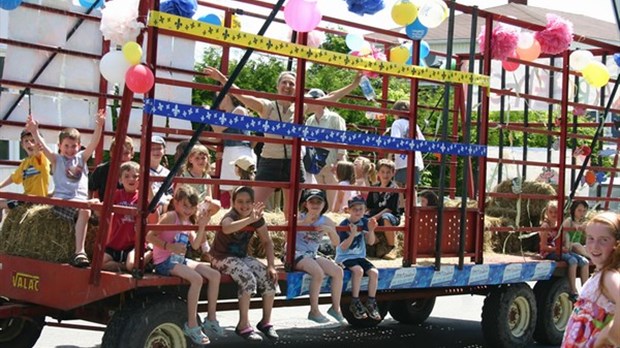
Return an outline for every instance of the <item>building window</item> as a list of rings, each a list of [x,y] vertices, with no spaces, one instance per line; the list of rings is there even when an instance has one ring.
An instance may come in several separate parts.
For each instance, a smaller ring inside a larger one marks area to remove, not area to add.
[[[10,158],[9,145],[9,141],[7,140],[0,140],[0,160],[9,160]]]

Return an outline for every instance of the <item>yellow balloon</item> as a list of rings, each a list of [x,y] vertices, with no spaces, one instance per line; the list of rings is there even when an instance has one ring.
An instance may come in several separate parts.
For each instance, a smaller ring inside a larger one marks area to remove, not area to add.
[[[400,1],[395,4],[392,8],[391,14],[392,18],[396,24],[403,26],[413,23],[417,17],[418,13],[417,7],[412,3],[406,0],[404,1]]]
[[[591,61],[582,69],[582,74],[587,83],[595,87],[600,88],[608,84],[610,78],[610,74],[607,68],[603,63],[596,61]]]
[[[410,52],[408,48],[404,46],[398,46],[390,49],[390,61],[395,63],[404,64],[406,63],[410,56]]]
[[[133,66],[139,64],[142,56],[142,49],[140,45],[139,45],[135,42],[128,42],[122,46],[122,52],[124,56],[128,63],[129,63]]]
[[[241,22],[238,16],[236,15],[232,15],[232,29],[239,30],[241,30]]]

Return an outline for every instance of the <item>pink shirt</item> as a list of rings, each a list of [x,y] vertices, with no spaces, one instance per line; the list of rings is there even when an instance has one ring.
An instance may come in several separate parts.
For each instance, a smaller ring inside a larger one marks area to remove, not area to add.
[[[155,265],[159,264],[167,260],[170,256],[173,253],[160,247],[155,246],[153,252],[153,260]],[[174,239],[177,233],[189,234],[189,231],[177,231],[171,230],[173,231],[160,231],[159,236],[160,239],[169,244],[174,243]],[[178,217],[177,213],[173,211],[172,214],[175,214],[175,225],[187,225],[190,223],[182,223]]]

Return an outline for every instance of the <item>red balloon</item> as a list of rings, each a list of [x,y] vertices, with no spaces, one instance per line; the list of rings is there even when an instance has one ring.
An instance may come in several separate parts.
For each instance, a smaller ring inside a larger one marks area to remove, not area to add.
[[[514,71],[518,69],[521,63],[505,60],[503,61],[502,62],[502,67],[507,71]],[[514,52],[509,56],[510,58],[519,59],[518,53]]]
[[[595,182],[596,184],[596,177],[595,173],[589,170],[589,171],[586,172],[584,178],[586,183],[590,186],[592,186]]]
[[[153,73],[146,65],[139,64],[129,68],[126,73],[125,78],[126,85],[129,89],[135,93],[146,93],[153,87],[154,83],[154,77]]]

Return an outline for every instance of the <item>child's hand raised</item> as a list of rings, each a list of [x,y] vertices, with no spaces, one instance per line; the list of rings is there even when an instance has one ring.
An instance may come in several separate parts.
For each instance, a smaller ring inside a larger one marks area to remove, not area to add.
[[[105,125],[106,114],[105,109],[99,109],[96,116],[96,125],[100,127],[104,127]]]
[[[38,130],[39,123],[31,116],[33,115],[28,115],[25,127],[27,131],[33,134],[37,132]]]
[[[350,234],[355,237],[356,236],[361,232],[359,230],[358,232],[357,226],[354,224],[349,224]]]
[[[369,232],[372,231],[374,231],[378,225],[377,219],[373,217],[368,220],[368,224]]]
[[[212,216],[211,215],[208,210],[200,210],[199,214],[198,215],[197,223],[200,227],[204,227],[205,226],[209,223]]]
[[[254,222],[258,221],[263,217],[264,207],[264,203],[260,202],[255,202],[253,206],[253,210],[251,214],[252,219]]]

